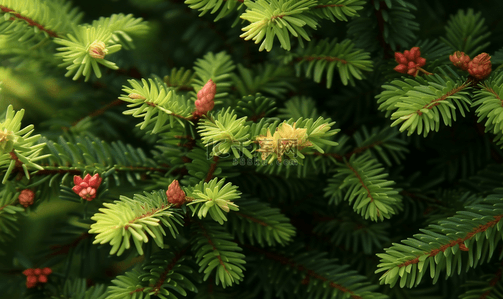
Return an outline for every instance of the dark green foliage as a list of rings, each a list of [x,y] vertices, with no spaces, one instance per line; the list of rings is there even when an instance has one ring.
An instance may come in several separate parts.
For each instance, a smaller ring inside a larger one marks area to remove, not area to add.
[[[0,0],[0,299],[181,299],[323,298],[358,299],[468,299],[502,297],[502,266],[503,188],[503,49],[500,1],[364,0],[126,0],[120,1]],[[453,65],[449,56],[459,50],[473,58],[484,51],[491,57],[492,73],[469,72]],[[27,269],[47,268],[53,272],[34,281]],[[419,47],[421,60],[413,60],[407,52]],[[79,182],[88,175],[101,180]]]

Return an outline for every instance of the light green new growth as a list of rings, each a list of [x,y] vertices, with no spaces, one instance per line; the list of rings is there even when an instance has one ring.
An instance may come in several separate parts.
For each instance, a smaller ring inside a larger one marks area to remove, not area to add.
[[[230,183],[224,184],[226,179],[221,179],[215,178],[208,182],[201,182],[195,186],[187,188],[187,197],[190,202],[188,205],[193,212],[193,216],[197,213],[198,219],[203,219],[209,214],[213,220],[217,221],[219,224],[223,224],[227,219],[224,212],[228,213],[230,211],[238,211],[239,208],[233,201],[240,198],[241,192],[238,191],[237,186],[235,186]]]
[[[35,163],[36,162],[49,156],[50,155],[40,155],[46,143],[36,143],[42,135],[35,135],[30,137],[34,130],[33,124],[21,129],[21,123],[24,113],[24,109],[16,112],[10,104],[7,109],[7,112],[4,120],[0,122],[0,169],[7,169],[1,184],[6,183],[9,176],[16,167],[22,167],[26,177],[30,178],[29,170],[43,170],[41,166]]]
[[[142,244],[149,242],[149,235],[159,247],[163,248],[163,239],[166,233],[163,227],[167,227],[175,239],[178,232],[176,225],[181,225],[180,220],[182,216],[178,211],[170,209],[172,205],[167,202],[166,193],[162,190],[150,193],[145,192],[144,195],[135,194],[132,199],[122,195],[119,200],[112,203],[104,203],[105,208],[99,208],[100,212],[95,214],[91,219],[96,222],[91,225],[90,234],[97,234],[93,244],[102,244],[109,243],[112,247],[109,254],[114,254],[121,255],[125,250],[130,248],[130,238],[133,237],[133,242],[139,255],[143,254]]]

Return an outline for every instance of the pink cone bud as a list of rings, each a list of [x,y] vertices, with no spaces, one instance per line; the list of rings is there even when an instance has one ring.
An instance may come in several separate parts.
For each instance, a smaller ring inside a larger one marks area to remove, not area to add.
[[[199,115],[203,115],[210,111],[214,108],[214,98],[216,94],[216,84],[210,79],[197,94],[198,99],[197,99],[195,103],[196,107],[196,111],[195,113]]]
[[[88,52],[91,57],[97,59],[103,59],[108,52],[108,51],[104,42],[100,41],[95,41],[89,46],[89,50]]]
[[[452,62],[454,66],[463,70],[468,70],[468,65],[470,61],[470,57],[463,52],[459,51],[456,51],[455,53],[449,56],[450,61]]]
[[[97,194],[97,190],[102,182],[102,178],[97,173],[91,177],[88,173],[83,179],[79,176],[74,176],[74,182],[75,186],[71,189],[84,200],[90,201],[95,198]]]
[[[18,198],[20,204],[26,208],[34,203],[34,197],[35,195],[33,191],[28,189],[23,189],[25,190],[22,190]]]
[[[419,47],[414,47],[409,50],[405,50],[403,53],[395,52],[395,59],[398,64],[394,69],[396,71],[400,73],[407,74],[411,75],[415,77],[419,71],[426,73],[428,73],[420,68],[426,64],[426,59],[420,56],[421,54]]]
[[[481,80],[489,76],[492,70],[492,65],[490,59],[492,58],[486,53],[482,53],[478,55],[473,59],[473,60],[468,63],[468,71],[470,75],[480,80]]]
[[[168,197],[168,202],[172,204],[177,207],[181,206],[185,201],[186,194],[185,193],[181,188],[178,181],[174,180],[169,186],[167,192],[166,190],[167,199]]]

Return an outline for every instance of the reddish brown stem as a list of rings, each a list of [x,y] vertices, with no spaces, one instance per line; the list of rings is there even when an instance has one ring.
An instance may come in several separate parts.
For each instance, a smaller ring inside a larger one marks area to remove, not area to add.
[[[217,165],[218,162],[220,157],[218,156],[214,156],[213,159],[213,163],[211,165],[205,180],[205,182],[209,182],[213,177],[213,174],[216,169]]]

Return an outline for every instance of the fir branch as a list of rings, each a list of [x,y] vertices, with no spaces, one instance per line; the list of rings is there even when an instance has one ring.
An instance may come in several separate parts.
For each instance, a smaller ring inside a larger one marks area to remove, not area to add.
[[[502,73],[485,80],[479,85],[481,89],[476,90],[474,96],[474,101],[472,105],[473,107],[479,106],[476,111],[479,123],[486,119],[485,126],[485,132],[493,132],[496,136],[495,141],[498,146],[503,147],[503,121],[500,119],[503,112],[503,89],[500,87],[503,82],[503,74]]]
[[[239,239],[243,244],[245,234],[253,245],[256,240],[261,246],[265,246],[266,242],[268,246],[272,246],[279,244],[284,246],[292,240],[296,233],[295,228],[290,224],[290,220],[276,208],[272,208],[267,204],[251,198],[247,198],[244,200],[240,200],[240,210],[229,214],[229,220],[228,225],[231,229],[235,237]]]
[[[337,204],[343,200],[347,200],[353,204],[353,209],[362,215],[365,219],[369,218],[374,221],[388,219],[400,209],[401,201],[398,191],[391,187],[395,182],[385,180],[386,174],[380,164],[367,153],[358,157],[352,156],[349,161],[344,160],[344,163],[338,163],[337,173],[329,180],[329,184],[325,189],[325,196],[330,198],[330,202]]]
[[[500,263],[495,273],[491,274],[487,274],[482,276],[479,281],[469,281],[463,286],[470,289],[458,297],[461,299],[496,299],[503,291],[503,283],[502,279],[503,269],[503,264]]]
[[[221,226],[211,222],[204,222],[198,221],[197,226],[193,224],[193,231],[194,235],[192,241],[193,246],[192,248],[196,255],[197,261],[200,267],[199,272],[205,272],[203,279],[207,280],[212,272],[216,270],[216,285],[220,284],[225,288],[239,283],[244,277],[243,272],[245,269],[243,264],[245,264],[244,255],[237,252],[242,250],[236,243],[232,242],[232,236],[225,231]]]
[[[334,69],[337,69],[341,80],[344,85],[350,84],[355,85],[354,79],[361,80],[365,78],[363,71],[372,71],[373,64],[370,58],[370,53],[364,51],[360,49],[356,49],[352,41],[346,40],[339,43],[334,39],[330,41],[328,39],[318,42],[312,42],[304,49],[300,48],[297,53],[286,57],[285,62],[294,59],[297,76],[299,76],[302,70],[306,73],[307,79],[312,77],[315,82],[320,82],[326,69],[326,87],[330,88],[332,85]]]
[[[240,198],[241,193],[236,186],[230,183],[225,184],[225,179],[218,180],[216,177],[208,182],[202,182],[192,187],[187,188],[187,196],[191,202],[187,204],[193,212],[193,216],[197,213],[199,219],[203,219],[209,213],[213,220],[217,221],[218,223],[223,224],[227,219],[223,212],[227,213],[232,210],[236,211],[240,209],[233,201]]]
[[[14,17],[9,18],[11,19],[9,20],[15,20],[16,18],[20,20],[26,21],[26,22],[29,26],[33,26],[38,28],[40,30],[47,33],[49,36],[54,37],[59,37],[59,35],[55,32],[51,30],[46,28],[41,24],[40,24],[33,20],[27,17],[22,15],[21,13],[17,12],[13,9],[11,9],[3,5],[0,5],[0,10],[5,13],[8,13]]]
[[[377,255],[382,259],[377,272],[387,271],[380,278],[381,282],[394,286],[400,278],[400,286],[414,287],[418,285],[429,266],[431,275],[435,283],[438,279],[440,271],[446,270],[447,277],[452,275],[456,269],[461,272],[463,264],[467,263],[468,267],[474,267],[485,258],[489,259],[492,255],[499,236],[503,217],[503,206],[500,199],[501,194],[495,194],[480,203],[467,206],[465,211],[460,211],[454,216],[438,222],[438,225],[430,225],[427,229],[421,230],[424,234],[418,234],[402,242],[407,245],[396,244],[390,248],[386,249],[386,253]],[[461,262],[462,252],[468,252],[468,261]]]
[[[250,22],[251,24],[243,28],[244,33],[240,36],[246,40],[252,39],[256,44],[261,43],[259,50],[271,51],[276,35],[280,41],[281,47],[289,51],[291,49],[290,38],[290,33],[301,40],[300,36],[306,40],[310,41],[306,31],[303,27],[307,26],[315,29],[317,25],[316,20],[302,13],[316,4],[316,1],[310,0],[299,0],[301,1],[288,0],[284,1],[280,0],[260,0],[256,2],[246,1],[244,3],[247,7],[246,12],[240,16],[241,18]]]
[[[143,268],[144,273],[140,277],[143,282],[149,282],[149,286],[135,290],[129,293],[130,295],[139,292],[153,296],[157,296],[160,298],[177,298],[172,290],[174,290],[183,296],[187,295],[186,289],[195,293],[197,290],[196,286],[185,276],[188,274],[192,274],[193,270],[184,263],[185,259],[185,255],[190,246],[186,245],[181,249],[174,252],[171,250],[163,250],[152,255],[150,260]]]
[[[381,105],[379,110],[397,110],[390,116],[394,121],[391,126],[395,126],[401,124],[400,128],[400,132],[407,130],[409,136],[415,132],[427,136],[430,131],[439,131],[441,118],[446,126],[452,126],[452,121],[456,119],[456,110],[457,108],[463,117],[466,109],[468,111],[468,106],[471,102],[466,91],[470,86],[468,81],[461,82],[459,77],[454,80],[447,76],[447,72],[456,73],[448,67],[444,73],[443,69],[444,78],[437,74],[423,78],[416,78],[416,80],[405,79],[404,81],[398,80],[390,82],[394,85],[387,85],[383,86],[386,90],[377,96]]]
[[[169,210],[173,206],[168,203],[165,192],[159,191],[150,194],[145,192],[144,195],[135,194],[132,199],[125,196],[121,196],[119,201],[112,203],[104,203],[105,208],[100,208],[100,213],[96,213],[91,219],[96,222],[90,226],[89,234],[97,234],[94,244],[98,243],[102,244],[109,243],[113,246],[109,253],[120,255],[130,247],[130,238],[132,237],[137,250],[140,255],[143,254],[142,243],[147,243],[149,239],[146,233],[148,233],[158,246],[162,249],[164,243],[163,238],[166,234],[159,222],[169,229],[175,239],[178,232],[175,224],[181,225],[180,221],[181,215],[175,210]]]
[[[135,117],[143,117],[144,121],[139,124],[140,129],[150,129],[152,134],[167,130],[173,126],[175,118],[180,124],[184,125],[180,120],[191,121],[191,113],[194,108],[183,96],[178,96],[173,89],[167,87],[165,83],[157,78],[147,80],[142,79],[141,83],[134,80],[128,80],[132,87],[124,87],[123,91],[127,93],[118,98],[128,103],[129,110],[122,112],[126,115],[131,115]]]

